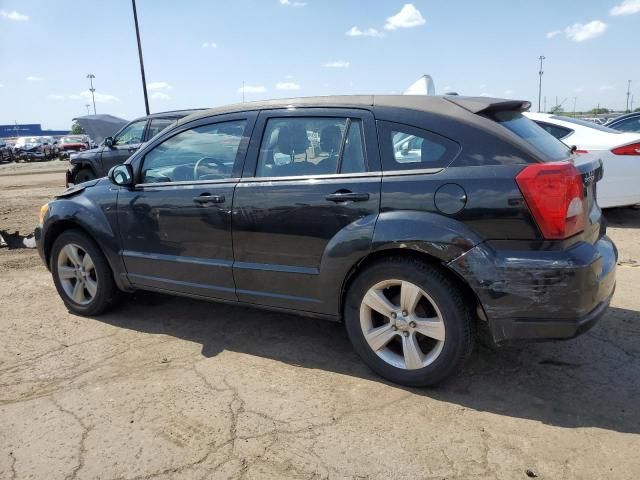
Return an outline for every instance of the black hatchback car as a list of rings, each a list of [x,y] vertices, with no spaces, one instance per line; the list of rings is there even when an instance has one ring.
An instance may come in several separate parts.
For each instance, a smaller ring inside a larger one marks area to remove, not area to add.
[[[106,176],[111,167],[125,162],[143,143],[148,141],[164,129],[182,118],[194,113],[199,110],[180,110],[153,114],[133,120],[124,126],[112,136],[106,138],[99,147],[70,155],[70,165],[66,175],[66,185],[76,184]]]
[[[123,165],[112,168],[108,178],[80,184],[43,207],[36,237],[41,258],[51,271],[56,288],[71,312],[94,316],[112,307],[121,291],[152,290],[216,301],[231,302],[343,321],[355,349],[372,370],[397,383],[414,386],[436,384],[460,367],[471,351],[478,322],[486,322],[496,342],[569,338],[591,327],[606,310],[615,287],[616,248],[607,236],[595,195],[595,184],[602,176],[601,161],[573,156],[567,147],[522,115],[529,102],[482,98],[402,96],[345,96],[271,101],[218,108],[186,117],[142,147]]]

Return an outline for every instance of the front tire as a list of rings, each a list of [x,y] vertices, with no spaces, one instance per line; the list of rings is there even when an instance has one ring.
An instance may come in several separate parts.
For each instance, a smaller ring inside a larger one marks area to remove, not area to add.
[[[474,340],[472,317],[460,287],[439,269],[418,260],[400,257],[382,260],[368,267],[357,276],[347,293],[344,316],[347,332],[356,351],[367,365],[378,374],[392,382],[411,387],[431,386],[439,383],[459,370],[472,351]]]
[[[81,168],[77,173],[75,176],[75,182],[73,183],[77,184],[92,180],[96,178],[96,176],[93,172],[93,171],[88,168]]]
[[[113,274],[107,261],[100,249],[87,235],[78,230],[69,230],[62,233],[55,241],[52,247],[50,262],[50,268],[57,291],[68,309],[74,313],[87,316],[99,315],[112,308],[117,302],[119,295],[119,291],[113,279]]]

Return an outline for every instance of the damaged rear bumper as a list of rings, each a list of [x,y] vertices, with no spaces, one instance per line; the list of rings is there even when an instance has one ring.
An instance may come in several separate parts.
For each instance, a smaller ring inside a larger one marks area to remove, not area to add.
[[[495,341],[564,339],[573,337],[587,330],[597,322],[607,309],[615,288],[615,272],[618,254],[615,245],[608,237],[602,236],[594,245],[582,242],[567,250],[561,251],[510,251],[495,250],[488,241],[478,245],[449,263],[449,267],[465,279],[476,294],[486,314],[491,331]]]

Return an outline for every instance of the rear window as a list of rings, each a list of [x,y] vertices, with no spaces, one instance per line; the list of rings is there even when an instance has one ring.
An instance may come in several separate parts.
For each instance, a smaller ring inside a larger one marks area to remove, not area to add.
[[[517,135],[530,144],[544,155],[548,161],[554,161],[563,160],[570,156],[570,151],[568,147],[531,120],[523,116],[522,113],[515,111],[500,111],[492,114],[491,118]]]
[[[563,116],[552,116],[551,118],[565,122],[583,126],[586,127],[595,129],[603,132],[619,134],[620,132],[611,128],[589,121],[576,118],[567,117]]]

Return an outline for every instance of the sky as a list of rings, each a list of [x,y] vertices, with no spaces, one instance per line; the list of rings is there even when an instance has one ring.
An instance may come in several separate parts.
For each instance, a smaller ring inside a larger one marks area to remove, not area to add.
[[[544,55],[543,93],[549,109],[558,100],[566,110],[586,110],[599,105],[613,109],[625,109],[627,82],[631,78],[635,106],[640,107],[640,0],[538,0],[534,1],[492,0],[415,0],[407,1],[380,0],[136,0],[151,112],[185,108],[212,107],[242,101],[243,81],[246,100],[334,94],[381,94],[400,93],[424,73],[433,76],[437,94],[449,92],[531,100],[537,110],[539,55]],[[0,123],[41,123],[44,128],[69,129],[73,118],[88,113],[84,104],[90,103],[88,72],[95,75],[96,113],[110,113],[130,120],[145,114],[131,0],[60,0],[0,0]]]

